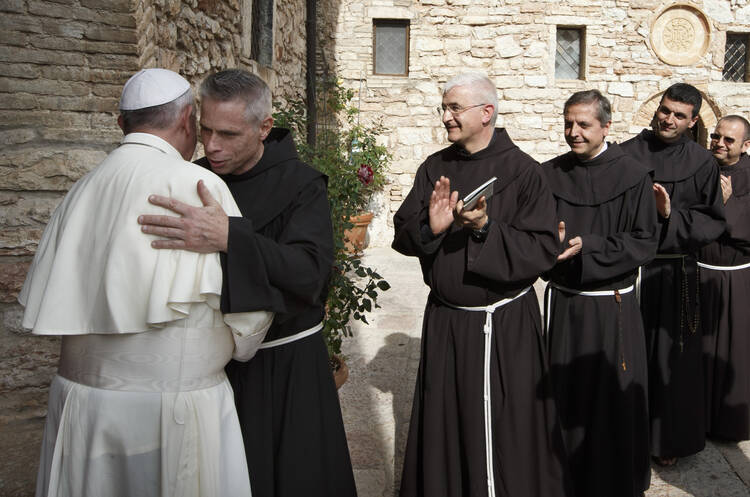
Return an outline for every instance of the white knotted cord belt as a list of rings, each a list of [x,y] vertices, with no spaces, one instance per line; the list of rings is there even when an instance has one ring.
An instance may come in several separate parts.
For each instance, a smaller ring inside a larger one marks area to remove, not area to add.
[[[438,298],[438,300],[449,307],[472,312],[486,312],[486,317],[483,329],[484,337],[484,388],[483,386],[484,406],[485,449],[486,455],[487,477],[488,493],[489,497],[495,497],[494,480],[494,468],[492,450],[492,432],[490,378],[490,366],[492,331],[492,318],[495,310],[525,295],[531,288],[531,286],[525,288],[513,297],[503,299],[490,305],[470,307],[454,305],[446,302]]]
[[[595,297],[620,295],[628,293],[634,290],[635,285],[631,285],[626,288],[615,290],[583,291],[562,286],[552,282],[548,282],[546,291],[545,292],[545,304],[544,308],[545,324],[545,335],[549,329],[551,298],[551,293],[550,288],[552,288],[568,294],[587,296]]]
[[[732,271],[744,269],[750,267],[750,263],[746,263],[741,265],[731,266],[721,266],[706,264],[708,263],[697,262],[697,265],[702,268],[713,270],[724,271]]]
[[[262,349],[271,348],[287,344],[301,339],[314,334],[323,329],[323,321],[311,328],[304,330],[293,335],[262,343],[259,348]]]

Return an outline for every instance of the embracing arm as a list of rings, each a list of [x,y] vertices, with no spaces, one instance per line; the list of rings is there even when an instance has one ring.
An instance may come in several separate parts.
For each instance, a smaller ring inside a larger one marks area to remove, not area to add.
[[[151,203],[165,207],[181,215],[180,217],[148,215],[138,216],[143,232],[169,238],[151,242],[155,248],[174,248],[206,253],[220,251],[224,276],[221,307],[223,312],[244,312],[262,310],[287,313],[316,301],[326,283],[333,259],[332,229],[324,178],[308,183],[283,214],[285,222],[279,237],[275,240],[257,233],[252,221],[239,216],[239,211],[231,211],[229,217],[200,181],[198,191],[204,206],[195,207],[167,197],[153,196],[149,199]]]
[[[228,217],[222,205],[231,204],[230,215],[239,213],[233,200],[225,198],[219,193],[216,198],[211,193],[203,180],[198,180],[197,191],[203,206],[194,206],[169,197],[157,195],[152,195],[148,198],[151,203],[168,209],[180,215],[180,217],[168,215],[141,215],[138,219],[144,233],[166,237],[166,239],[154,240],[151,245],[158,249],[183,249],[201,253],[222,252],[226,251],[228,236]]]
[[[297,197],[282,214],[281,218],[270,222],[281,224],[279,235],[273,238],[257,232],[252,220],[240,217],[229,217],[229,232],[227,252],[221,259],[224,267],[225,283],[221,308],[226,311],[239,312],[261,309],[290,313],[318,302],[327,282],[333,261],[333,235],[326,189],[324,178],[320,177],[305,186]]]

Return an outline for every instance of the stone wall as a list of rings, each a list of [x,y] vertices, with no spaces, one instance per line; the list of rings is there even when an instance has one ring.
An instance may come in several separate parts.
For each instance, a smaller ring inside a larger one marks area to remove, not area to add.
[[[184,74],[195,86],[208,72],[238,65],[262,75],[276,92],[282,86],[286,92],[304,96],[305,82],[304,0],[276,2],[274,29],[274,61],[272,67],[261,67],[249,58],[250,0],[5,0],[0,3],[0,153],[0,453],[7,455],[0,467],[0,495],[33,495],[33,491],[49,381],[57,366],[59,342],[56,338],[30,337],[20,326],[22,310],[15,300],[43,230],[51,214],[71,185],[116,147],[122,135],[116,124],[118,96],[126,79],[141,67],[166,67]]]
[[[6,456],[0,472],[0,495],[29,495],[35,477],[42,423],[46,410],[46,390],[56,367],[59,343],[55,338],[28,337],[20,328],[21,310],[15,300],[42,231],[51,213],[72,184],[117,144],[120,134],[113,121],[120,88],[130,73],[137,69],[136,22],[128,1],[81,0],[76,2],[60,1],[11,0],[0,2],[0,59],[3,69],[0,73],[0,203],[0,371],[0,449]]]
[[[411,186],[415,170],[428,154],[446,146],[445,133],[434,110],[441,102],[441,85],[454,74],[469,70],[483,71],[496,83],[500,99],[498,126],[504,126],[518,146],[541,162],[568,150],[564,141],[561,112],[564,101],[574,91],[595,88],[608,95],[613,105],[612,140],[624,141],[649,124],[658,95],[673,83],[685,81],[696,85],[707,98],[704,124],[710,128],[717,117],[731,113],[750,114],[750,84],[721,82],[726,31],[750,32],[750,7],[745,0],[709,0],[686,3],[704,13],[709,31],[705,54],[688,65],[668,65],[654,53],[651,36],[653,24],[670,3],[654,0],[580,0],[540,1],[513,0],[476,3],[469,0],[373,0],[367,1],[343,0],[332,28],[336,70],[350,88],[357,90],[363,78],[362,110],[365,118],[382,117],[389,131],[384,138],[394,155],[390,186],[377,202],[379,210],[369,233],[373,245],[387,245],[392,238],[392,216]],[[372,47],[373,19],[384,19],[408,19],[410,23],[410,57],[408,77],[373,76]],[[584,80],[555,80],[555,26],[585,27],[586,50]]]

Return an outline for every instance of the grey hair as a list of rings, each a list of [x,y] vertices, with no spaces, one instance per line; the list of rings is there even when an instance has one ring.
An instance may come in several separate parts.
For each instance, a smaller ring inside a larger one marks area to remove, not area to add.
[[[207,98],[223,102],[239,99],[245,102],[246,107],[245,118],[249,123],[258,124],[267,118],[271,116],[272,106],[271,91],[265,81],[256,75],[240,69],[227,69],[210,75],[205,78],[200,87],[200,94],[202,98]]]
[[[484,74],[479,72],[465,72],[457,75],[445,83],[442,94],[444,96],[451,90],[456,87],[463,86],[470,86],[476,96],[480,101],[475,103],[489,104],[493,105],[493,114],[490,121],[490,126],[494,127],[497,118],[498,110],[498,104],[497,89],[490,79]]]
[[[573,93],[565,103],[563,112],[566,113],[569,107],[580,104],[596,104],[596,116],[601,125],[605,125],[611,121],[611,105],[608,99],[596,89],[586,90]]]
[[[171,127],[178,119],[185,107],[194,105],[194,97],[192,89],[190,88],[174,100],[160,105],[134,110],[121,110],[120,114],[123,124],[123,132],[126,134],[143,130],[151,129],[162,130]]]
[[[717,125],[724,121],[734,122],[738,122],[742,124],[744,128],[743,138],[743,142],[750,140],[750,122],[742,116],[736,115],[729,115],[724,117],[723,117],[718,121]]]

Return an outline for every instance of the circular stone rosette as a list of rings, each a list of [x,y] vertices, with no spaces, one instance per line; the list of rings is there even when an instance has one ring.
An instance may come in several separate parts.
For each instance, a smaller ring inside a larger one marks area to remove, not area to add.
[[[659,59],[668,64],[678,66],[684,66],[692,64],[699,60],[706,52],[708,48],[710,35],[710,25],[705,15],[698,8],[684,4],[676,4],[667,8],[659,14],[652,25],[650,37],[651,45]]]

